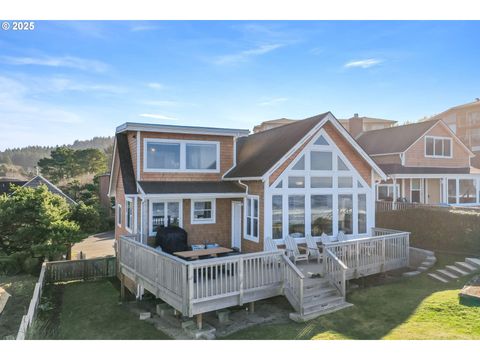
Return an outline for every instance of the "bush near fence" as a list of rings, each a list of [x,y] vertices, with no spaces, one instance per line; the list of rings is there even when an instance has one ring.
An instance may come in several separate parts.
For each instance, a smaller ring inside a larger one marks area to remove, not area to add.
[[[412,209],[382,212],[376,212],[376,226],[381,227],[411,232],[410,241],[411,246],[432,250],[436,250],[470,254],[475,255],[480,255],[480,211],[476,210],[460,210],[449,208],[413,208]]]

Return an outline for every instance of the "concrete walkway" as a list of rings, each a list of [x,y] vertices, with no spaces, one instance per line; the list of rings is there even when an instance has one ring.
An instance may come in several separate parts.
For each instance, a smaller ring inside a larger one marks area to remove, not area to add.
[[[93,235],[76,244],[72,248],[72,259],[77,259],[81,251],[85,258],[92,258],[103,257],[111,255],[115,255],[114,247],[114,232],[113,231]]]

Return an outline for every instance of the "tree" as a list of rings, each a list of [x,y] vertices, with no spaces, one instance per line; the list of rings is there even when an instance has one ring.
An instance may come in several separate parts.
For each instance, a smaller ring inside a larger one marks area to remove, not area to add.
[[[0,196],[0,252],[9,255],[16,253],[26,253],[33,257],[45,257],[51,259],[58,258],[61,254],[65,254],[71,245],[81,240],[80,227],[74,221],[70,220],[71,210],[65,199],[50,192],[46,186],[41,186],[37,188],[17,187],[11,196]]]
[[[51,158],[44,158],[39,160],[38,164],[43,174],[50,178],[52,181],[57,182],[62,179],[78,175],[79,167],[75,160],[75,150],[63,146],[57,148],[51,152]]]
[[[91,149],[78,150],[74,153],[75,157],[81,173],[92,173],[97,174],[105,172],[107,169],[107,159],[105,153],[98,149],[89,148]]]

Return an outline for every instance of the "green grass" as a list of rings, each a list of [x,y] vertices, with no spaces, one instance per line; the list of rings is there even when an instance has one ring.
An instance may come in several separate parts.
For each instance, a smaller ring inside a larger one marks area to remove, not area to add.
[[[111,282],[106,280],[93,282],[77,282],[60,285],[51,286],[50,293],[44,303],[46,310],[42,312],[30,337],[34,339],[67,339],[71,340],[82,339],[146,339],[169,339],[166,335],[158,330],[151,324],[142,321],[125,307],[119,303],[119,292]]]
[[[30,275],[16,275],[12,276],[0,276],[0,287],[2,287],[11,295],[0,317],[0,340],[8,336],[12,336],[16,337],[23,315],[27,313],[29,304],[31,299],[37,278]]]
[[[458,293],[468,278],[464,277],[458,280],[445,284],[432,280],[424,274],[416,277],[364,288],[353,291],[346,299],[355,306],[334,313],[323,316],[303,324],[291,323],[276,325],[257,326],[233,334],[227,339],[480,339],[480,307],[470,307],[459,304]],[[459,258],[445,255],[438,255],[440,268],[453,262]]]

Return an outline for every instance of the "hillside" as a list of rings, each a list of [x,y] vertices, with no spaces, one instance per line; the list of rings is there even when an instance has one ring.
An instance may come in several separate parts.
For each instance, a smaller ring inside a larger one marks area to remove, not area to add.
[[[28,146],[28,147],[9,149],[4,150],[6,151],[0,151],[0,164],[10,165],[21,168],[25,173],[32,173],[39,160],[46,157],[50,157],[51,151],[57,147],[55,146]],[[108,156],[111,156],[113,145],[113,137],[94,137],[93,139],[87,140],[77,140],[72,144],[66,146],[76,150],[82,150],[90,148],[103,149]]]

